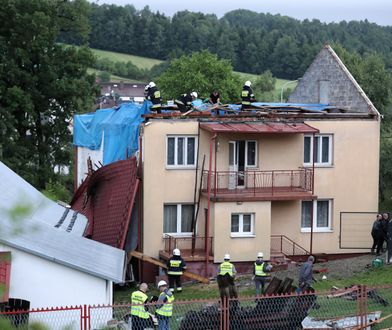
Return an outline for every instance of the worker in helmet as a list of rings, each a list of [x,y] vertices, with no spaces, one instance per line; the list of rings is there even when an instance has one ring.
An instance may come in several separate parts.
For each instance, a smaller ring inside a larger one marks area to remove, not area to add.
[[[192,101],[193,101],[198,98],[198,96],[197,92],[193,91],[193,92],[185,94],[182,94],[179,99],[177,99],[174,101],[181,113],[182,112],[183,113],[189,111],[192,107]]]
[[[234,281],[235,280],[235,276],[237,272],[235,267],[230,261],[230,255],[225,253],[224,258],[224,262],[219,265],[218,272],[217,280],[221,298],[223,300],[224,297],[237,298],[238,296]]]
[[[251,106],[251,102],[255,102],[256,100],[251,87],[251,81],[247,80],[244,84],[241,95],[242,103],[241,101],[242,105],[241,111],[245,110]]]
[[[154,82],[150,82],[147,86],[148,86],[146,97],[146,99],[151,101],[152,102],[151,111],[156,111],[157,113],[161,113],[161,105],[162,101],[161,94],[156,85]]]
[[[270,276],[270,272],[272,268],[272,266],[263,260],[263,252],[259,252],[257,255],[257,258],[254,264],[254,279],[256,290],[256,296],[258,296],[264,292],[265,283]]]
[[[167,271],[169,282],[169,287],[171,292],[174,292],[174,288],[175,286],[178,293],[182,292],[181,276],[183,275],[183,272],[186,268],[186,264],[184,260],[182,259],[180,250],[176,247],[173,251],[173,256],[168,260],[167,265]]]
[[[158,282],[158,288],[160,293],[156,307],[156,313],[158,321],[158,330],[170,330],[170,319],[172,315],[173,311],[173,307],[174,295],[169,289],[166,281],[162,280]]]
[[[134,291],[131,296],[131,309],[132,325],[132,329],[141,330],[145,329],[148,326],[149,318],[148,308],[144,305],[148,302],[148,297],[146,293],[148,290],[148,285],[145,283],[141,283],[138,290]]]

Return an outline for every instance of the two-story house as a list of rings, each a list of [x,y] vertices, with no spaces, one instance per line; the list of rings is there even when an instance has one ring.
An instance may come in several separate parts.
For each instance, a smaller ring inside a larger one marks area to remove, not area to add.
[[[295,254],[318,253],[336,254],[362,252],[370,240],[369,227],[374,215],[364,213],[353,222],[341,220],[345,212],[375,212],[378,205],[379,145],[380,115],[363,91],[330,46],[325,46],[300,80],[290,99],[292,103],[259,106],[252,111],[220,116],[195,116],[168,117],[149,114],[141,130],[142,141],[143,195],[142,252],[149,256],[166,259],[174,247],[180,248],[193,269],[201,272],[207,269],[212,273],[212,265],[222,261],[224,253],[230,253],[233,263],[252,262],[259,251],[268,259],[274,251],[283,252],[284,246]]]

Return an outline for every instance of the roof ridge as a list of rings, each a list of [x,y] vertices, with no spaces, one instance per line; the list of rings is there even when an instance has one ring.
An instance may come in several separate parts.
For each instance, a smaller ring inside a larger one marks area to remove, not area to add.
[[[371,109],[372,110],[377,113],[378,116],[381,116],[380,112],[377,109],[366,94],[348,69],[340,58],[329,44],[325,44],[324,47],[332,56],[335,61],[343,71],[348,77],[349,79],[353,84],[359,93]]]

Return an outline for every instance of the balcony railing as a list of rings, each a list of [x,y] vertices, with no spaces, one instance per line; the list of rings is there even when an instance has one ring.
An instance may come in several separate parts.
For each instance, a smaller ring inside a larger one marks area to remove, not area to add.
[[[204,255],[205,257],[206,238],[201,236],[191,237],[176,237],[171,235],[165,234],[164,237],[164,252],[170,255],[172,254],[173,249],[177,248],[180,249],[182,255],[186,257],[190,256],[199,255],[197,256]],[[208,243],[208,255],[213,256],[213,237],[207,237]]]
[[[283,191],[290,192],[312,192],[313,186],[313,176],[312,169],[305,168],[301,168],[296,170],[282,170],[260,171],[220,171],[216,172],[212,171],[211,176],[211,195],[241,193],[251,193],[255,194],[265,192],[272,194]],[[209,171],[203,171],[202,191],[207,193],[208,185],[208,177]]]

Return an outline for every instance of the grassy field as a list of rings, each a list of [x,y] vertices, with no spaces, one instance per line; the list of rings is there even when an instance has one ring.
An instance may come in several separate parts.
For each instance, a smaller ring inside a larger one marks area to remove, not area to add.
[[[106,58],[114,62],[126,62],[130,61],[140,68],[150,69],[155,65],[163,62],[160,60],[137,56],[119,53],[107,51],[100,50],[91,48],[94,54],[99,58]],[[280,100],[281,90],[283,85],[289,82],[289,80],[281,79],[277,78],[274,94],[274,100],[270,101],[279,102]],[[255,82],[258,76],[259,75],[254,74],[239,72],[235,71],[234,73],[240,75],[241,79],[245,81],[248,80]],[[113,82],[125,81],[123,82],[140,82],[140,81],[124,78],[112,75],[110,80]],[[291,83],[286,85],[285,90],[289,87],[292,91],[297,83]],[[91,68],[91,73],[93,70]]]
[[[110,82],[117,83],[123,81],[121,82],[128,83],[142,83],[142,81],[139,81],[134,79],[130,79],[118,76],[111,74]],[[89,74],[95,73],[97,77],[100,71],[92,68],[90,68],[87,70]]]
[[[126,62],[130,61],[138,67],[141,68],[147,69],[151,69],[154,65],[162,63],[162,61],[157,59],[153,59],[149,58],[126,54],[107,51],[100,50],[91,48],[92,52],[99,58],[103,59],[104,58],[111,60],[109,61],[118,62]]]

